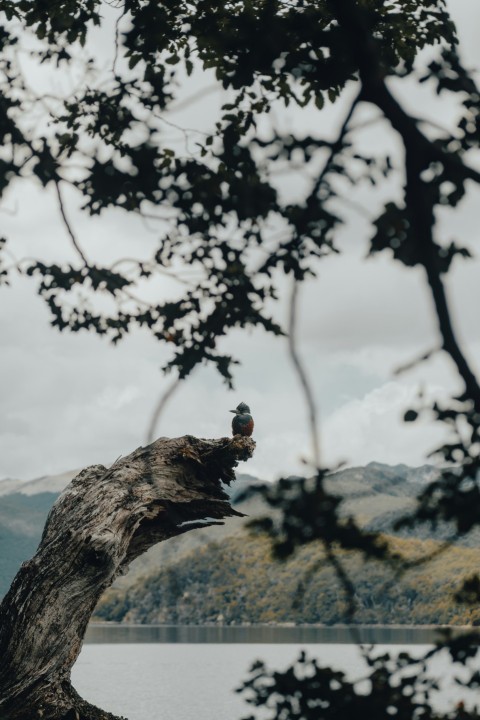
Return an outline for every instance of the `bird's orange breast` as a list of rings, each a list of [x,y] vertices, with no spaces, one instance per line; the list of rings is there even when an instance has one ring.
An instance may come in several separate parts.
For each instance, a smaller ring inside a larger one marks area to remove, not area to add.
[[[232,423],[232,430],[234,435],[251,436],[253,432],[254,426],[254,422],[251,416],[246,417],[238,416],[234,416]]]

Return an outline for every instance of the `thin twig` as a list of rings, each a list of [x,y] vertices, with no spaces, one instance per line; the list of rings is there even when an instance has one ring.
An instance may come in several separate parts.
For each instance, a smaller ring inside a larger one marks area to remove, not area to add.
[[[133,302],[146,308],[151,310],[156,308],[156,306],[149,302],[140,298],[132,293],[128,290],[123,287],[120,291],[122,295],[123,295],[127,302]]]
[[[165,406],[180,385],[181,381],[180,377],[177,377],[174,381],[161,396],[152,414],[149,427],[147,433],[147,443],[151,443],[153,440],[156,426]]]
[[[185,137],[188,141],[188,133],[194,133],[202,135],[208,137],[210,133],[193,128],[186,128],[179,125],[171,121],[166,119],[163,115],[154,112],[152,115],[165,124],[181,132]]]
[[[429,360],[434,354],[438,353],[441,348],[437,347],[434,347],[420,356],[399,366],[395,368],[394,373],[397,376],[411,370],[422,362]]]
[[[324,546],[328,561],[332,566],[341,584],[347,599],[347,618],[349,622],[349,632],[355,644],[362,647],[361,637],[357,626],[353,624],[354,617],[356,612],[355,587],[342,563],[335,553],[329,541],[323,540]]]
[[[135,265],[139,268],[142,266],[148,266],[151,274],[159,274],[192,288],[196,285],[187,279],[183,278],[176,273],[167,271],[151,261],[142,261],[138,259],[125,257],[127,258],[121,258],[115,261],[111,264],[109,269],[113,271],[120,265],[124,263],[128,263]]]
[[[182,101],[179,101],[176,105],[174,104],[169,107],[169,112],[176,112],[184,109],[193,103],[204,98],[206,96],[213,93],[221,90],[221,87],[216,83],[201,89],[194,93],[189,97]]]
[[[151,219],[153,220],[167,222],[175,219],[175,215],[163,216],[155,214],[142,211],[140,209],[136,209],[132,211],[138,215],[142,218],[147,219]],[[173,209],[174,208],[168,208]]]
[[[317,413],[312,391],[308,377],[298,354],[296,347],[297,288],[297,282],[294,278],[290,302],[290,314],[289,321],[288,342],[289,354],[301,384],[308,409],[309,422],[314,462],[317,469],[320,467],[320,455]]]
[[[354,0],[345,0],[341,4],[329,0],[329,5],[337,20],[350,40],[353,54],[358,65],[361,84],[360,98],[378,107],[402,139],[406,154],[406,183],[405,200],[410,222],[420,252],[420,262],[424,265],[433,298],[444,350],[450,355],[474,403],[476,411],[480,413],[480,386],[464,355],[455,335],[432,232],[434,221],[433,207],[421,176],[428,164],[436,161],[463,178],[480,183],[480,173],[462,162],[461,158],[444,150],[441,146],[431,141],[420,131],[417,120],[407,113],[391,93],[385,82],[385,76],[379,56],[377,45],[368,28],[364,13]]]
[[[310,199],[315,197],[325,177],[328,172],[335,157],[342,148],[344,139],[348,131],[348,127],[358,104],[362,98],[362,88],[356,95],[350,106],[342,124],[336,140],[330,143],[330,150],[329,155],[321,172],[315,182],[311,193],[310,194]]]
[[[444,540],[437,548],[414,560],[406,560],[401,555],[392,557],[387,556],[386,560],[390,562],[390,566],[393,570],[393,574],[391,578],[387,579],[377,590],[377,595],[381,597],[390,590],[391,587],[399,582],[406,573],[413,569],[424,565],[447,552],[452,547],[455,537],[450,539]]]
[[[66,214],[58,180],[55,180],[54,183],[56,190],[59,206],[60,212],[64,223],[73,245],[75,249],[82,259],[85,265],[88,266],[89,264],[86,257],[78,243],[72,229],[67,217]]]
[[[119,55],[120,49],[120,36],[119,29],[120,23],[123,18],[127,13],[127,8],[125,3],[122,11],[118,17],[115,24],[115,50],[113,62],[112,67],[112,71],[115,76],[116,74],[116,67]],[[116,8],[120,7],[120,5],[117,5]],[[113,4],[114,3],[108,3]]]

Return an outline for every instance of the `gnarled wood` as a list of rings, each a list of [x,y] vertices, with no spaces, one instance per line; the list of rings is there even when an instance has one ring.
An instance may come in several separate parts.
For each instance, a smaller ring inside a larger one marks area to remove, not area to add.
[[[250,438],[239,436],[208,441],[186,436],[174,439],[162,438],[118,461],[108,469],[100,465],[86,468],[73,480],[56,502],[49,515],[37,553],[21,567],[0,607],[0,720],[60,719],[115,720],[114,716],[90,705],[80,698],[69,682],[71,669],[80,651],[88,622],[102,593],[119,574],[126,571],[129,563],[153,544],[198,527],[213,524],[225,517],[240,514],[231,507],[220,483],[231,483],[237,462],[251,457],[255,444]]]

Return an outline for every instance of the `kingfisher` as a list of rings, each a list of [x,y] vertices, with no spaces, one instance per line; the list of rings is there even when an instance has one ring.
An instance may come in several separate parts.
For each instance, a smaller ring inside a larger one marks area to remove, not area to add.
[[[232,432],[234,436],[236,435],[251,436],[254,428],[254,422],[248,405],[244,402],[240,402],[236,409],[229,411],[235,414],[235,416],[232,421]]]

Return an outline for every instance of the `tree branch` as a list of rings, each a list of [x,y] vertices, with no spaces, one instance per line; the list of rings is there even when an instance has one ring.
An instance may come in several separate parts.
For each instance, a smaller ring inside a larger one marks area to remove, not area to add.
[[[86,267],[89,265],[87,259],[77,241],[67,217],[66,214],[59,184],[59,180],[55,180],[54,182],[56,190],[60,212],[64,223],[73,245],[75,249],[82,259]]]
[[[338,21],[348,35],[352,52],[359,69],[359,74],[362,85],[361,98],[377,106],[402,138],[406,153],[406,175],[405,200],[410,223],[418,250],[420,259],[425,269],[432,294],[444,350],[449,354],[465,384],[466,390],[474,403],[476,411],[480,413],[480,386],[463,353],[455,335],[445,289],[439,266],[437,249],[433,239],[433,229],[435,222],[433,206],[421,175],[431,162],[439,162],[456,175],[480,183],[480,173],[465,165],[458,156],[447,152],[436,143],[432,142],[419,130],[417,121],[406,112],[390,92],[385,82],[385,75],[381,65],[375,39],[369,31],[364,13],[355,0],[343,0],[342,4],[330,0],[329,4]]]
[[[210,440],[186,436],[174,439],[161,438],[117,461],[108,469],[98,464],[83,470],[64,491],[51,510],[36,555],[22,566],[0,607],[0,717],[4,720],[29,720],[34,717],[50,720],[66,717],[67,712],[80,720],[106,720],[113,716],[89,705],[78,696],[70,684],[70,670],[80,651],[88,622],[102,593],[120,573],[124,573],[132,560],[156,543],[229,516],[242,516],[230,504],[221,483],[231,484],[239,460],[247,460],[253,453],[255,445],[253,439],[240,436]]]
[[[294,278],[290,302],[288,341],[289,354],[301,384],[308,410],[308,416],[314,462],[316,470],[320,467],[320,454],[318,424],[316,407],[310,383],[296,348],[296,319],[297,299],[298,287],[297,282]]]

